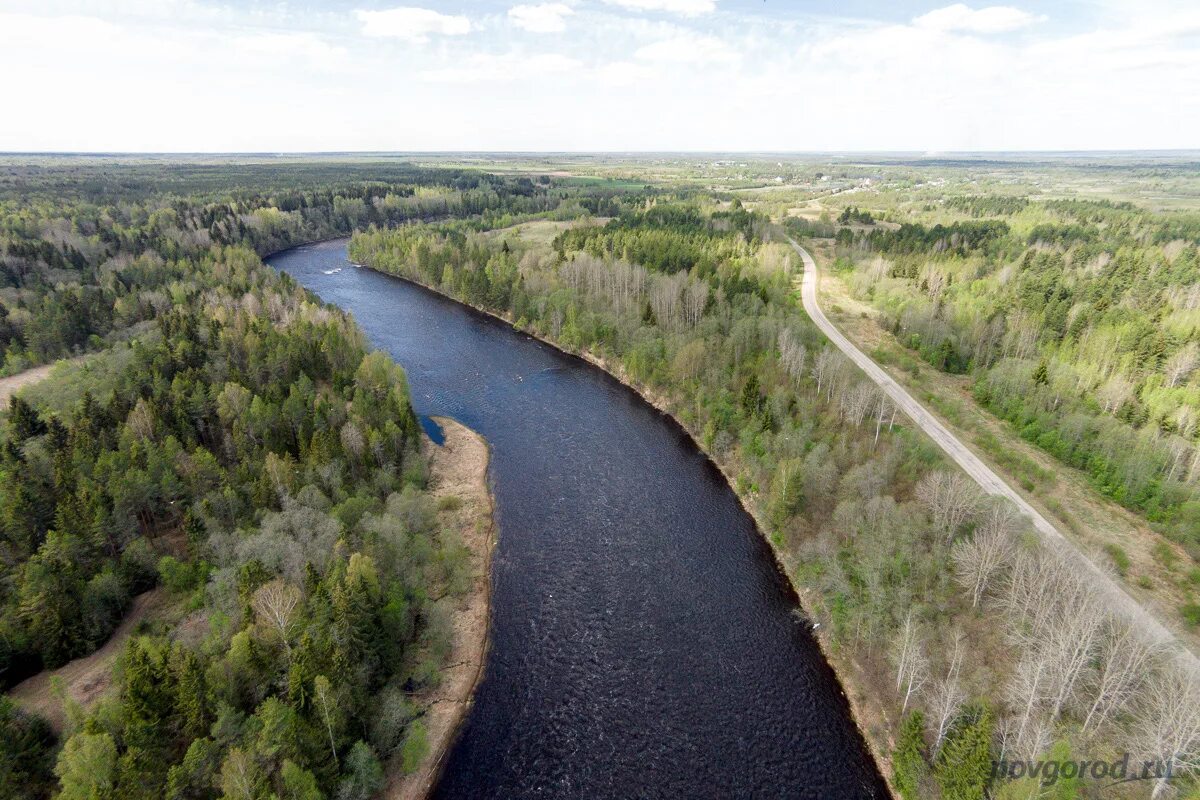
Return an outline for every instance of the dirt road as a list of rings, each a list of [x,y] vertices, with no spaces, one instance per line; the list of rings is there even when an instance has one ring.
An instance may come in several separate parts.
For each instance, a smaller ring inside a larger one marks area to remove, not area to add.
[[[8,377],[0,378],[0,409],[7,408],[10,397],[24,387],[39,382],[47,377],[55,365],[51,364],[30,369]]]
[[[810,253],[788,236],[788,241],[800,256],[804,266],[800,284],[803,307],[812,320],[837,348],[888,394],[891,400],[955,462],[989,494],[1008,498],[1026,515],[1037,532],[1048,542],[1068,547],[1078,554],[1079,567],[1094,573],[1096,585],[1109,595],[1114,608],[1118,608],[1140,623],[1150,635],[1158,639],[1175,642],[1181,650],[1187,652],[1196,666],[1200,667],[1200,660],[1187,644],[1133,597],[1107,572],[1095,564],[1091,559],[967,447],[929,411],[837,329],[820,308],[817,298],[818,268]]]
[[[166,591],[158,587],[135,598],[129,611],[107,642],[99,649],[90,655],[76,659],[54,670],[46,670],[13,687],[7,694],[19,707],[44,717],[56,732],[62,733],[66,722],[66,717],[60,700],[53,691],[51,684],[53,678],[60,678],[68,696],[86,709],[91,708],[111,687],[113,664],[139,623],[162,609],[167,599]]]

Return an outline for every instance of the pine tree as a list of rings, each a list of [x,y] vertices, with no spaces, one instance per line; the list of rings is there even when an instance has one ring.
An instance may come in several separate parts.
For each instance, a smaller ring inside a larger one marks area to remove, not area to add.
[[[905,800],[921,800],[921,788],[929,773],[929,765],[925,754],[926,748],[923,731],[925,726],[923,713],[919,711],[914,711],[904,720],[893,755],[893,783],[900,796]]]
[[[939,752],[936,773],[937,783],[941,786],[943,800],[984,800],[992,771],[991,743],[993,732],[992,712],[987,707],[969,706],[961,714]]]
[[[174,674],[177,688],[175,702],[175,710],[180,719],[182,732],[189,739],[194,739],[204,736],[211,722],[208,710],[207,692],[203,667],[199,658],[196,654],[182,645],[176,645],[172,652],[172,670]]]
[[[22,444],[30,438],[41,435],[47,432],[47,427],[33,407],[19,396],[15,396],[10,399],[9,415],[8,419],[10,436],[18,445]]]

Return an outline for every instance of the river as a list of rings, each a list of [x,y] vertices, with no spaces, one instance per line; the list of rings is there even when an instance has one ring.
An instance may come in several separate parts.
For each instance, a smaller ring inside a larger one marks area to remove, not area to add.
[[[492,450],[490,473],[500,533],[493,569],[491,647],[485,677],[436,791],[438,798],[853,798],[888,797],[834,676],[800,617],[794,594],[725,479],[676,424],[607,374],[473,310],[410,283],[349,264],[343,239],[288,251],[268,260],[325,300],[351,312],[374,345],[388,352],[405,368],[418,414],[451,416],[484,435]]]

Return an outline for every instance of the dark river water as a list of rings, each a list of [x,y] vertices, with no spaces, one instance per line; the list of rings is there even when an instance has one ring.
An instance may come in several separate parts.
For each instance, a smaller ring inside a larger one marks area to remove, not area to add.
[[[320,296],[352,313],[374,345],[388,352],[406,369],[417,413],[453,417],[481,433],[492,447],[491,472],[500,536],[494,560],[491,648],[486,675],[434,796],[444,798],[861,798],[887,796],[833,675],[798,615],[794,595],[725,480],[677,425],[606,374],[472,310],[407,282],[350,265],[343,240],[288,251],[269,260]]]

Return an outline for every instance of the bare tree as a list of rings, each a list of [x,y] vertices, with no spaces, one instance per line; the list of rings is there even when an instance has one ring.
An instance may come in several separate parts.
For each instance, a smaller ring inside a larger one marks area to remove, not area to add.
[[[832,398],[832,386],[837,380],[838,374],[842,371],[845,360],[843,356],[834,349],[826,347],[819,353],[814,362],[813,375],[817,382],[817,390],[818,394],[825,388],[828,396]]]
[[[1196,410],[1190,406],[1185,405],[1179,407],[1171,418],[1174,423],[1179,434],[1187,439],[1191,439],[1197,431],[1198,416]]]
[[[1082,728],[1084,732],[1104,726],[1113,713],[1127,707],[1157,662],[1167,652],[1164,643],[1150,638],[1133,621],[1123,617],[1111,617],[1107,622],[1098,647],[1096,679],[1093,688],[1093,701],[1085,717]]]
[[[926,262],[920,273],[920,283],[924,288],[926,294],[931,300],[938,301],[944,292],[949,282],[947,275],[938,266],[935,262]]]
[[[686,279],[686,273],[678,273],[672,276],[659,276],[652,282],[650,294],[650,302],[658,324],[665,328],[674,327],[678,321],[683,283]]]
[[[948,538],[952,539],[959,529],[972,515],[978,506],[980,499],[980,494],[976,484],[960,472],[938,471],[927,474],[918,484],[915,491],[916,497],[926,508],[937,527],[941,529]]]
[[[953,650],[946,675],[936,686],[930,702],[930,721],[934,727],[934,735],[933,752],[937,752],[949,731],[951,725],[966,700],[966,696],[960,684],[959,675],[961,669],[963,640],[961,632],[955,630]]]
[[[877,387],[874,391],[873,400],[874,415],[876,423],[873,447],[877,446],[883,423],[884,418],[890,415],[890,420],[888,426],[890,431],[894,423],[897,408],[886,392]]]
[[[864,381],[860,381],[852,386],[846,387],[839,397],[839,409],[844,419],[857,428],[861,425],[870,408],[873,397],[872,385]]]
[[[1052,721],[1056,720],[1065,706],[1070,701],[1081,678],[1090,666],[1099,644],[1099,637],[1107,616],[1101,596],[1084,578],[1074,575],[1061,587],[1059,619],[1044,629],[1037,644],[1051,654],[1053,665],[1047,684],[1047,695],[1049,702],[1049,716]]]
[[[685,317],[689,326],[693,327],[698,326],[709,298],[709,284],[702,280],[688,282],[683,293],[683,297]]]
[[[793,330],[785,327],[779,332],[778,343],[782,365],[791,378],[797,381],[802,378],[807,362],[807,350]]]
[[[319,675],[314,678],[314,694],[321,712],[322,719],[326,727],[330,742],[332,754],[336,765],[338,761],[333,726],[333,714],[336,706],[330,681],[324,675]]]
[[[290,638],[290,631],[301,596],[300,591],[282,579],[275,579],[260,587],[253,595],[252,606],[258,618],[272,630],[276,632],[283,644],[290,664],[292,653]]]
[[[342,428],[340,434],[341,443],[345,451],[357,460],[361,458],[366,448],[366,440],[360,428],[352,421],[348,421]]]
[[[1200,349],[1195,342],[1190,342],[1178,351],[1167,360],[1164,370],[1168,386],[1174,388],[1189,377],[1200,363]]]
[[[1019,739],[1026,744],[1025,733],[1036,708],[1052,724],[1073,698],[1084,677],[1090,674],[1101,643],[1101,635],[1108,623],[1107,600],[1072,564],[1068,554],[1051,548],[1017,556],[1010,571],[1008,592],[1003,604],[1014,618],[1010,630],[1013,640],[1024,647],[1025,653],[1009,687],[1009,700],[1022,708]]]
[[[1022,550],[1018,551],[1008,575],[1007,589],[1000,602],[1004,610],[1015,619],[1011,629],[1016,636],[1023,636],[1022,631],[1038,631],[1045,627],[1057,613],[1058,606],[1056,600],[1057,582],[1061,574],[1061,563],[1040,549],[1032,551]]]
[[[1031,740],[1039,738],[1037,732],[1041,727],[1039,718],[1045,699],[1046,687],[1053,665],[1051,655],[1043,651],[1033,651],[1026,654],[1018,663],[1005,688],[1006,701],[1014,711],[1013,726],[1011,733],[1011,747],[1024,754],[1035,755],[1041,748],[1041,741],[1030,744]]]
[[[1003,356],[1021,359],[1030,358],[1034,354],[1041,331],[1040,325],[1030,313],[1018,308],[1008,315],[1007,322],[1007,329],[1003,338]]]
[[[1134,388],[1130,381],[1119,375],[1112,375],[1097,391],[1097,398],[1100,402],[1104,412],[1110,414],[1116,414],[1127,401],[1132,398]]]
[[[989,530],[985,531],[980,530],[969,539],[956,542],[950,556],[954,561],[954,573],[964,587],[971,590],[971,607],[977,608],[993,579],[1012,560],[1014,548],[1012,537],[1002,531]]]
[[[952,554],[956,574],[961,584],[972,591],[972,607],[977,607],[988,587],[997,574],[1010,564],[1015,552],[1014,532],[1016,511],[1008,501],[1000,501],[990,504],[974,534],[970,539],[961,540],[953,545]]]
[[[1140,747],[1146,755],[1158,759],[1161,765],[1170,764],[1174,773],[1200,769],[1200,670],[1182,658],[1177,658],[1153,675],[1143,695],[1144,702],[1138,723]],[[1151,798],[1158,798],[1168,789],[1169,773],[1157,779]]]
[[[897,668],[896,690],[903,693],[902,713],[906,710],[911,700],[927,683],[929,676],[929,661],[923,651],[919,626],[914,618],[911,608],[906,616],[904,624],[893,646],[893,655]]]

